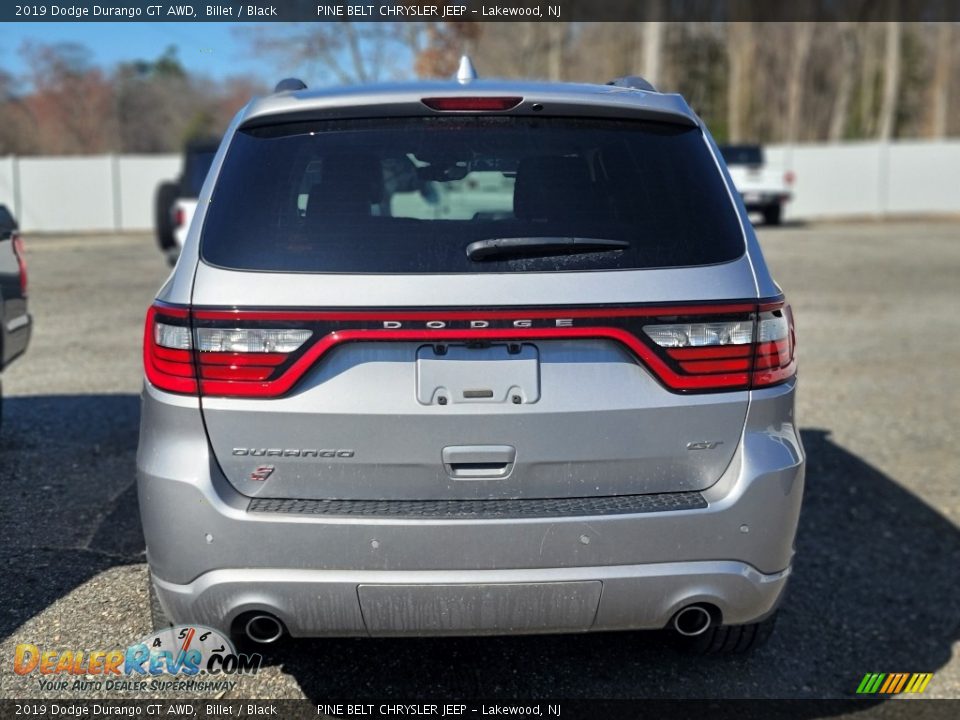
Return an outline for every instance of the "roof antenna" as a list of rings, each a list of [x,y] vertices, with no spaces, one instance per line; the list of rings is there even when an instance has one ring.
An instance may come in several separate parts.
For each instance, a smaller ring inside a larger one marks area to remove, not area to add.
[[[463,55],[460,60],[459,66],[456,75],[456,80],[462,84],[466,84],[478,78],[477,73],[469,56]]]

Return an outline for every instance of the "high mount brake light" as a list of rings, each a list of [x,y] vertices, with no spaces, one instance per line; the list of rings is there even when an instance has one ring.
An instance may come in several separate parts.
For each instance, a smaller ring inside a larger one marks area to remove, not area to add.
[[[455,97],[440,97],[422,98],[421,102],[428,107],[437,111],[507,111],[517,106],[523,101],[522,97]]]
[[[272,310],[258,311],[174,308],[158,303],[148,312],[145,336],[145,367],[148,380],[162,390],[228,397],[278,397],[288,392],[330,349],[347,342],[489,342],[603,338],[620,343],[668,389],[675,392],[733,391],[764,387],[786,381],[796,373],[794,324],[789,306],[779,299],[770,301],[668,306],[644,306],[611,308],[509,309],[452,311],[438,310],[385,311],[369,310],[318,311],[300,310]]]

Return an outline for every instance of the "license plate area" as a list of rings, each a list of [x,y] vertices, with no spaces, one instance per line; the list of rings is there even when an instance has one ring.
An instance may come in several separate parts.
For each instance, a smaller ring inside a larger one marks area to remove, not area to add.
[[[447,405],[475,403],[520,405],[537,402],[540,396],[539,355],[535,345],[519,343],[476,346],[463,344],[423,345],[417,350],[417,401],[424,405]]]

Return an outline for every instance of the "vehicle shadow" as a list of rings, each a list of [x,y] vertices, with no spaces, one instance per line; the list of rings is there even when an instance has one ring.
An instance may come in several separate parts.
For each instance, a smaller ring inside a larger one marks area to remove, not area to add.
[[[948,519],[886,475],[831,441],[828,431],[815,429],[802,432],[808,455],[807,490],[798,538],[795,570],[776,633],[768,645],[749,657],[688,659],[676,651],[668,634],[634,633],[489,638],[292,640],[264,649],[265,660],[293,678],[308,698],[394,699],[435,698],[590,698],[849,697],[866,672],[935,672],[950,659],[951,646],[960,636],[960,531]],[[0,458],[6,471],[0,506],[0,556],[6,579],[0,586],[0,641],[11,637],[30,619],[105,569],[144,562],[144,552],[134,483],[139,400],[135,395],[7,397],[0,446]],[[71,632],[64,628],[61,645],[72,645]],[[147,613],[144,607],[142,633],[147,633]]]
[[[0,559],[7,581],[0,584],[0,640],[9,637],[21,624],[98,573],[115,566],[144,562],[144,548],[135,487],[135,457],[138,433],[139,397],[131,394],[101,395],[5,397],[0,435],[0,460],[6,472],[0,493]]]

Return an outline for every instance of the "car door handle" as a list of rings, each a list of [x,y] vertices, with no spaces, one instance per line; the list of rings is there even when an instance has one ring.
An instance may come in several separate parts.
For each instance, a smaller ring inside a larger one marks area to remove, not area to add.
[[[453,478],[466,479],[497,478],[508,476],[512,469],[516,456],[516,448],[506,445],[466,445],[462,446],[449,446],[442,449],[442,461],[449,476]]]

